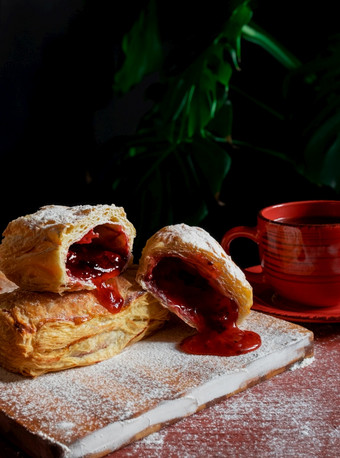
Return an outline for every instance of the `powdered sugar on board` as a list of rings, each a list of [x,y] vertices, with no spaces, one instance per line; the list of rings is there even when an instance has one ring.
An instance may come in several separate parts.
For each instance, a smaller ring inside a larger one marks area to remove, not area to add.
[[[228,358],[189,355],[179,352],[177,345],[191,330],[184,325],[176,324],[164,329],[153,336],[132,346],[116,357],[96,365],[42,376],[36,379],[28,379],[0,370],[0,425],[4,433],[10,431],[15,440],[33,456],[37,450],[47,453],[53,448],[55,456],[102,456],[137,438],[141,437],[174,420],[194,413],[200,408],[217,399],[240,391],[287,368],[297,362],[312,357],[312,333],[301,327],[253,311],[242,327],[258,332],[262,338],[262,346],[255,352],[240,356]]]

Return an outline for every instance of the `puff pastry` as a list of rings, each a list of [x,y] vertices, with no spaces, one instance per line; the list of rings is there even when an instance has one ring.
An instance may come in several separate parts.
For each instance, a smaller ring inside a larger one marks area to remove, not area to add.
[[[112,205],[85,205],[70,207],[56,205],[44,206],[35,213],[18,218],[9,223],[3,234],[4,238],[0,246],[0,268],[7,278],[23,289],[34,291],[47,291],[59,293],[66,291],[71,291],[96,288],[95,278],[111,277],[117,275],[126,269],[132,261],[132,246],[136,234],[134,226],[127,218],[123,208]]]
[[[124,305],[119,313],[112,314],[101,305],[92,291],[68,292],[61,295],[55,293],[39,292],[29,292],[18,289],[9,293],[0,294],[0,364],[7,370],[30,376],[37,376],[47,372],[63,370],[72,367],[89,365],[107,359],[120,352],[128,345],[141,339],[161,327],[168,318],[168,311],[157,302],[153,296],[142,290],[135,281],[136,268],[132,266],[121,275],[111,280],[116,282],[120,294],[124,300]]]
[[[7,278],[0,270],[0,294],[3,293],[12,291],[18,287],[14,284],[14,283],[7,279]]]
[[[165,306],[189,325],[197,330],[198,334],[182,344],[182,349],[191,353],[229,355],[245,353],[253,350],[259,346],[260,338],[249,331],[242,331],[237,327],[249,313],[252,305],[252,289],[244,274],[224,251],[220,244],[203,229],[182,224],[162,228],[148,240],[143,250],[136,279],[140,285],[151,293]]]

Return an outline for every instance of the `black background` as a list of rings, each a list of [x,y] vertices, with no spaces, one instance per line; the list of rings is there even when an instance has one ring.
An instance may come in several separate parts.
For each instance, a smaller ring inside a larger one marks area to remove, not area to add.
[[[117,100],[112,91],[112,82],[121,58],[121,37],[130,28],[144,2],[119,2],[106,0],[49,0],[9,0],[1,2],[0,47],[0,139],[1,173],[0,185],[1,209],[0,229],[3,230],[11,219],[33,211],[44,204],[112,203],[114,196],[103,191],[106,187],[92,182],[91,169],[106,168],[105,159],[98,154],[98,147],[114,136],[133,133],[140,117],[147,107],[143,97],[143,86],[122,99]],[[332,190],[321,188],[308,182],[290,167],[273,158],[267,158],[262,162],[249,150],[239,155],[236,148],[232,153],[233,164],[221,194],[226,206],[213,208],[209,217],[202,224],[219,239],[225,230],[236,224],[254,224],[257,210],[272,203],[292,200],[337,197]],[[302,60],[311,59],[329,36],[338,33],[337,16],[329,0],[319,3],[304,1],[258,1],[252,3],[255,21],[273,35]],[[168,21],[168,30],[179,43],[187,36],[208,37],[221,18],[220,2],[212,1],[199,7],[195,2],[176,1],[163,3],[163,20]],[[261,59],[268,59],[261,50],[254,51],[254,46],[247,44],[242,49],[242,70],[236,77],[241,84],[255,93],[266,87],[269,100],[281,83],[281,67],[261,65]],[[275,128],[259,117],[258,124],[256,113],[242,109],[242,100],[231,92],[231,99],[238,108],[234,115],[233,135],[265,140],[270,143],[272,135],[277,135]],[[281,141],[295,142],[291,136]]]

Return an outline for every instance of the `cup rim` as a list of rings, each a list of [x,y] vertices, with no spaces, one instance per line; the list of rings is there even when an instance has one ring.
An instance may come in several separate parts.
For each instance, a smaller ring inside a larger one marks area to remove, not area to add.
[[[284,207],[311,204],[311,205],[326,204],[335,204],[340,206],[340,200],[333,200],[322,199],[318,200],[303,200],[284,202],[268,206],[261,209],[258,213],[258,217],[265,221],[269,223],[274,224],[281,226],[290,226],[297,227],[304,226],[302,227],[311,226],[323,226],[321,225],[335,227],[340,226],[340,222],[330,223],[295,223],[297,222],[291,223],[277,220],[264,216],[265,211],[266,212]]]

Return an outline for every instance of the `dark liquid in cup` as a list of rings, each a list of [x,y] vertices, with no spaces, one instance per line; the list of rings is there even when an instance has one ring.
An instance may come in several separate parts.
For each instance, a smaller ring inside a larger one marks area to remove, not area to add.
[[[296,225],[300,224],[309,225],[332,224],[340,224],[340,216],[334,216],[322,215],[320,216],[314,216],[284,217],[275,219],[275,221],[286,224]]]

